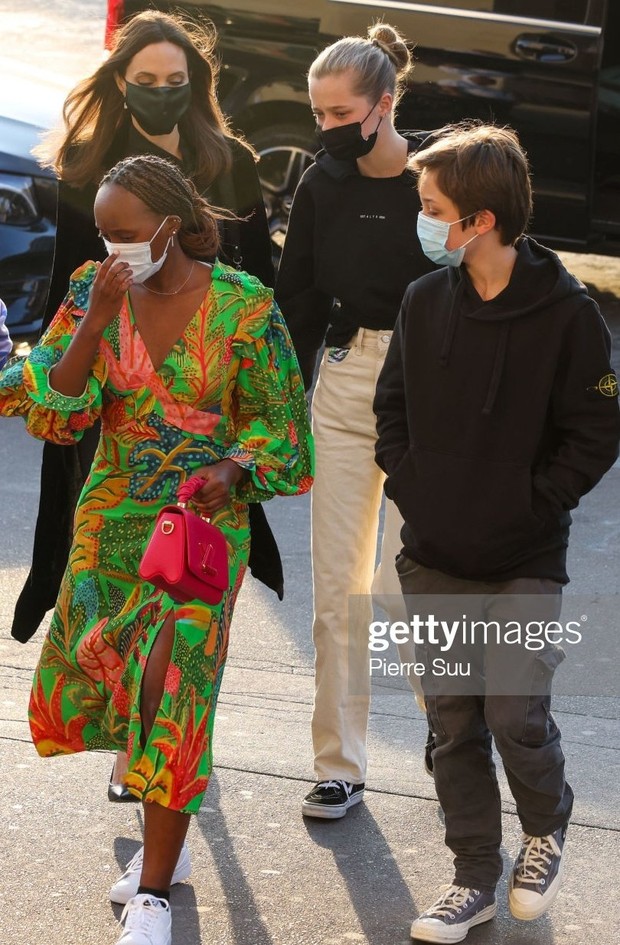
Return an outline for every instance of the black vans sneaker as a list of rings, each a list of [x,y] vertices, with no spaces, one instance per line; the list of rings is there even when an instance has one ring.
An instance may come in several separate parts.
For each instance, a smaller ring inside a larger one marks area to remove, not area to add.
[[[462,941],[467,935],[470,928],[490,920],[496,915],[496,907],[495,893],[451,885],[442,888],[442,893],[434,904],[414,921],[411,927],[411,937],[416,940],[433,943],[454,943]]]
[[[311,817],[333,819],[344,817],[348,809],[363,800],[365,784],[352,784],[343,780],[329,780],[318,782],[306,796],[302,804],[302,815]]]
[[[514,865],[509,884],[509,908],[514,917],[525,921],[536,919],[546,911],[556,898],[561,884],[562,864],[562,857],[567,828],[566,824],[550,835],[539,837],[523,834],[522,847]]]

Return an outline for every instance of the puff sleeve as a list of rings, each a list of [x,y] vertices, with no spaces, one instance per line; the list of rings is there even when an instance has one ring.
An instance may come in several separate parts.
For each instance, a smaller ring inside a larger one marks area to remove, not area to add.
[[[238,497],[245,502],[264,501],[276,494],[289,495],[306,492],[311,487],[314,470],[314,450],[302,377],[286,324],[270,293],[238,325],[233,346],[240,362],[232,397],[232,428],[234,442],[227,450],[225,458],[231,459],[247,470],[249,478],[237,487]]]
[[[92,367],[85,390],[79,397],[68,397],[57,392],[50,384],[49,374],[69,346],[82,318],[87,310],[90,291],[96,272],[95,264],[90,261],[74,273],[71,279],[69,292],[47,330],[27,358],[13,358],[0,373],[0,416],[23,416],[28,432],[35,437],[61,445],[73,444],[81,439],[85,429],[93,425],[100,416],[102,405],[102,391],[107,375],[107,367],[102,356],[98,355]]]

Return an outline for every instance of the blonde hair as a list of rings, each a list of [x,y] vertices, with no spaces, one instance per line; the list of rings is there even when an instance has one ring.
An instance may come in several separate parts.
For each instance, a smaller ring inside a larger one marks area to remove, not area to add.
[[[330,45],[319,54],[310,67],[307,79],[320,79],[326,76],[350,71],[353,75],[355,94],[366,97],[370,101],[377,102],[386,91],[392,95],[396,106],[404,91],[405,81],[413,66],[411,53],[403,36],[393,27],[380,21],[369,27],[366,38],[358,36],[347,36]]]

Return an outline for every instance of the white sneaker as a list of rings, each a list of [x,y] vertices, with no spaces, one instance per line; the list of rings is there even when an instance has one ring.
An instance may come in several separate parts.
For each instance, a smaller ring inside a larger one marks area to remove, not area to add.
[[[143,861],[144,846],[142,846],[127,865],[126,871],[112,887],[110,891],[110,900],[115,903],[125,904],[137,896]],[[191,874],[191,862],[189,850],[185,842],[184,843],[171,880],[171,885],[179,883],[189,878]]]
[[[116,945],[171,945],[171,913],[169,905],[166,900],[144,894],[140,894],[130,899],[125,906],[120,921],[125,923],[124,931]]]

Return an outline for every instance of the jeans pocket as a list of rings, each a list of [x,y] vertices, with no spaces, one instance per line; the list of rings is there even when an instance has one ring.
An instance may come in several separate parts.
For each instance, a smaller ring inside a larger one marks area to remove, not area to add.
[[[351,349],[347,347],[337,347],[333,346],[326,349],[326,362],[330,364],[338,364],[345,360]]]

